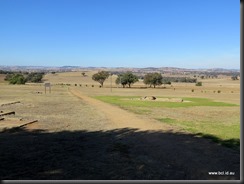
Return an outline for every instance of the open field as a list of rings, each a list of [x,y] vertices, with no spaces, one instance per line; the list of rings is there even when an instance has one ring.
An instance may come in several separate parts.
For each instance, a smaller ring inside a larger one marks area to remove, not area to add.
[[[240,80],[234,81],[229,78],[231,77],[225,77],[218,79],[205,79],[199,80],[203,82],[203,86],[195,86],[195,83],[172,83],[172,85],[165,85],[166,89],[158,89],[148,88],[143,90],[135,88],[142,88],[146,87],[141,80],[133,85],[133,89],[126,88],[121,90],[121,86],[115,84],[116,75],[112,75],[112,94],[110,89],[111,85],[111,78],[109,77],[104,83],[104,89],[96,90],[100,84],[96,82],[91,79],[92,75],[97,71],[86,71],[86,78],[81,75],[82,72],[69,72],[63,73],[47,74],[44,78],[45,81],[53,84],[54,85],[63,83],[64,84],[71,84],[72,86],[81,84],[82,90],[84,92],[91,95],[107,95],[139,96],[137,95],[144,96],[148,95],[157,96],[173,96],[177,97],[181,96],[188,97],[195,97],[215,99],[220,101],[233,103],[240,104]],[[92,85],[94,85],[95,90],[92,89]],[[194,92],[191,90],[194,89]],[[218,92],[219,89],[220,95]],[[165,86],[163,85],[161,88]]]
[[[45,76],[45,82],[52,82],[52,92],[44,94],[44,84],[14,85],[0,83],[0,111],[15,111],[15,115],[6,116],[6,121],[18,119],[29,120],[37,119],[38,122],[19,128],[11,129],[1,129],[0,136],[1,149],[0,154],[1,161],[0,172],[0,177],[4,179],[117,179],[123,180],[128,179],[136,180],[155,179],[163,180],[236,179],[240,179],[240,153],[239,149],[240,129],[240,81],[232,81],[227,78],[219,79],[204,79],[202,87],[198,87],[193,84],[175,83],[165,88],[154,88],[139,89],[146,86],[140,82],[133,88],[121,88],[113,83],[111,90],[110,77],[104,84],[104,88],[99,88],[98,83],[91,80],[91,75],[95,72],[86,72],[87,77],[81,76],[81,72],[53,73]],[[191,101],[186,103],[172,102],[148,101],[132,100],[145,96],[154,96],[158,98],[181,98],[186,101]],[[209,175],[209,171],[226,171],[235,172],[235,174],[219,176]],[[10,103],[15,101],[21,102],[11,105],[1,106],[3,104]],[[58,85],[62,83],[72,86]],[[73,84],[83,84],[77,87]],[[114,75],[112,81],[116,79]]]

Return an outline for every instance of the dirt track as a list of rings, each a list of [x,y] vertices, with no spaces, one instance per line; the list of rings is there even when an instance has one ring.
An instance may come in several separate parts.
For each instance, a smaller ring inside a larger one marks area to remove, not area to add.
[[[74,95],[83,100],[83,101],[97,109],[97,111],[99,111],[105,114],[107,118],[111,121],[111,127],[104,127],[105,129],[124,128],[136,128],[140,130],[172,130],[174,129],[170,126],[151,119],[143,119],[139,117],[132,113],[128,112],[113,105],[108,104],[98,100],[91,98],[84,94],[80,91],[73,89],[69,91]]]

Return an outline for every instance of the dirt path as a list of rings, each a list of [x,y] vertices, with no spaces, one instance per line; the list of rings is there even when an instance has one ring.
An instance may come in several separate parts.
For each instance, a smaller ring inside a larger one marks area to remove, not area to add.
[[[169,125],[163,124],[155,120],[147,118],[148,119],[143,119],[139,117],[134,114],[124,110],[116,106],[109,104],[103,102],[92,98],[84,94],[80,91],[74,89],[70,89],[70,92],[74,95],[81,99],[88,104],[94,107],[99,111],[105,114],[107,118],[107,119],[111,121],[111,127],[104,127],[105,129],[110,128],[136,128],[140,130],[165,130],[169,131],[170,129],[172,132],[173,128]]]

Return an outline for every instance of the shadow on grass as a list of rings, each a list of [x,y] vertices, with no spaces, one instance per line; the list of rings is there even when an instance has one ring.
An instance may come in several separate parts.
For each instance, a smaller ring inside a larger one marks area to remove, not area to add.
[[[224,140],[219,138],[215,136],[210,134],[198,133],[196,134],[194,134],[194,135],[203,137],[211,140],[224,146],[238,150],[240,150],[240,139],[230,139]]]
[[[194,136],[198,136],[212,140],[214,142],[218,143],[222,145],[236,150],[240,150],[240,139],[234,139],[236,138],[228,139],[225,140],[211,134],[199,133],[194,133],[195,130],[190,131]],[[174,125],[177,120],[169,118],[162,118],[158,119],[155,119],[162,122],[167,123],[171,125]],[[189,127],[188,129],[184,129],[187,131],[189,131]]]
[[[127,128],[104,131],[88,131],[84,130],[74,131],[48,132],[41,130],[28,130],[23,127],[22,128],[7,130],[0,132],[0,178],[4,180],[17,180],[21,179],[44,180],[141,180],[210,180],[208,179],[221,180],[240,179],[240,155],[239,151],[227,148],[205,139],[188,134],[157,131],[140,131],[136,129]],[[208,174],[212,171],[227,171],[234,172],[234,175],[222,175],[214,176]]]

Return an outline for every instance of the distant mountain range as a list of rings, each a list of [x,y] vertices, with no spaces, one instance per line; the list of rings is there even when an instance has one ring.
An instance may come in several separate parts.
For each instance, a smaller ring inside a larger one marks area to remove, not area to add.
[[[181,72],[179,73],[186,72],[219,72],[223,73],[240,72],[240,69],[229,69],[219,68],[199,69],[192,69],[173,67],[148,67],[142,68],[122,67],[91,67],[71,66],[62,66],[58,67],[42,66],[1,66],[0,64],[0,70],[9,71],[45,71],[57,71],[65,71],[73,71],[92,70],[100,70],[119,71],[125,71],[144,72],[153,72],[151,71],[160,72]]]

